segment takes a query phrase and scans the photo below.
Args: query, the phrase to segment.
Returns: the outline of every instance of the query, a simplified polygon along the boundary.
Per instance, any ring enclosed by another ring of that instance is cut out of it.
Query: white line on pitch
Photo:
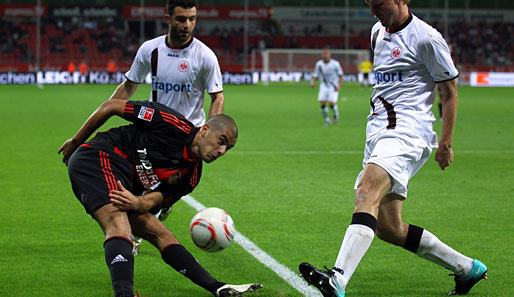
[[[288,283],[294,288],[305,296],[312,297],[321,297],[320,293],[312,287],[308,287],[307,283],[295,273],[287,267],[277,261],[272,257],[261,249],[246,237],[237,231],[234,240],[237,243],[260,262],[269,268]],[[189,195],[185,195],[181,200],[185,201],[189,205],[197,210],[197,211],[206,208],[205,206]]]

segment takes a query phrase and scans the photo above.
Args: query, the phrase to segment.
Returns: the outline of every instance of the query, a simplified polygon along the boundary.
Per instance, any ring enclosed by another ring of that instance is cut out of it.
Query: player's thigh
[[[68,172],[74,194],[82,205],[88,214],[92,215],[96,210],[105,205],[110,203],[109,192],[117,188],[117,180],[121,181],[126,188],[132,190],[132,184],[133,170],[125,160],[111,154],[88,147],[80,147],[71,157],[68,164]]]
[[[389,174],[392,179],[391,192],[407,197],[408,182],[424,164],[430,155],[431,149],[420,137],[409,137],[398,134],[385,134],[377,138],[366,143],[365,154],[363,161],[363,166],[367,166],[367,164],[372,163],[381,167]],[[359,175],[356,181],[356,186],[359,182],[363,174],[363,170]]]
[[[320,88],[318,94],[318,101],[329,101],[330,97],[331,90],[323,84],[320,84]]]
[[[329,95],[328,93],[328,101],[331,106],[335,106],[333,105],[337,104],[339,93],[338,91],[331,91]]]
[[[355,212],[368,212],[377,215],[380,202],[386,194],[391,190],[392,180],[389,174],[384,169],[377,165],[369,162],[365,167],[358,179],[358,183],[356,184],[355,205]]]
[[[162,251],[165,247],[171,244],[180,244],[174,235],[164,224],[151,214],[147,212],[142,214],[134,214],[136,213],[130,215],[130,222],[132,229],[132,231],[135,235],[143,238]]]

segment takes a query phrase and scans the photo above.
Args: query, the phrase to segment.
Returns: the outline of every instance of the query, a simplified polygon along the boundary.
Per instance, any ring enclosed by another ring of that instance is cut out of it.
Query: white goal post
[[[322,49],[263,49],[261,52],[262,72],[313,72],[315,64],[321,57],[321,53]],[[345,73],[357,73],[357,67],[362,61],[371,59],[369,50],[359,49],[330,49],[333,59],[339,61]],[[252,52],[252,69],[253,71],[257,70],[255,52]]]

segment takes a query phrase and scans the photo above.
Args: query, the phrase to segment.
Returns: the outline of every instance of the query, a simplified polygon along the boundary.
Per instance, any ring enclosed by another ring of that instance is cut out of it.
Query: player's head
[[[174,42],[185,43],[189,41],[192,35],[192,33],[196,25],[197,11],[197,7],[196,0],[168,0],[166,6],[167,10],[167,14],[165,16],[167,22],[169,26],[169,35],[170,41]]]
[[[381,22],[383,26],[389,29],[394,28],[401,25],[401,23],[405,20],[409,13],[408,5],[410,2],[410,0],[364,0],[370,7],[371,14],[377,18]]]
[[[331,57],[331,52],[329,48],[327,47],[323,49],[321,54],[322,60],[326,63],[328,63],[330,61]]]
[[[199,130],[193,142],[193,150],[197,158],[201,159],[208,163],[212,162],[223,155],[236,144],[238,136],[238,129],[233,119],[226,115],[220,114],[211,117]]]

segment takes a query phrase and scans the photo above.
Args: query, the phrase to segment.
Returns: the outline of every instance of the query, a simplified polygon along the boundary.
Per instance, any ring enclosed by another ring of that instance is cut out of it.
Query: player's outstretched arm
[[[139,84],[129,81],[130,80],[126,80],[120,84],[116,89],[109,99],[121,99],[128,100],[135,92]]]
[[[443,124],[440,142],[439,141],[439,146],[436,152],[435,159],[438,163],[441,169],[444,170],[453,160],[452,141],[454,128],[456,120],[458,103],[458,96],[456,79],[439,83],[438,84],[440,91],[440,96],[443,107]]]
[[[126,100],[118,99],[110,99],[101,104],[90,116],[73,137],[65,141],[58,151],[58,154],[63,153],[63,162],[67,164],[69,159],[74,151],[91,136],[93,132],[103,125],[108,119],[114,115],[122,117],[123,116]]]
[[[224,96],[223,92],[219,92],[215,93],[210,93],[211,99],[211,104],[209,114],[208,118],[209,117],[210,118],[215,115],[220,114],[222,114],[224,109]]]
[[[157,191],[147,193],[142,196],[136,196],[134,195],[124,187],[120,181],[117,181],[118,189],[120,190],[113,190],[109,195],[111,203],[116,207],[122,211],[134,211],[138,213],[143,213],[147,212],[151,209],[159,204],[163,201],[163,194]]]

